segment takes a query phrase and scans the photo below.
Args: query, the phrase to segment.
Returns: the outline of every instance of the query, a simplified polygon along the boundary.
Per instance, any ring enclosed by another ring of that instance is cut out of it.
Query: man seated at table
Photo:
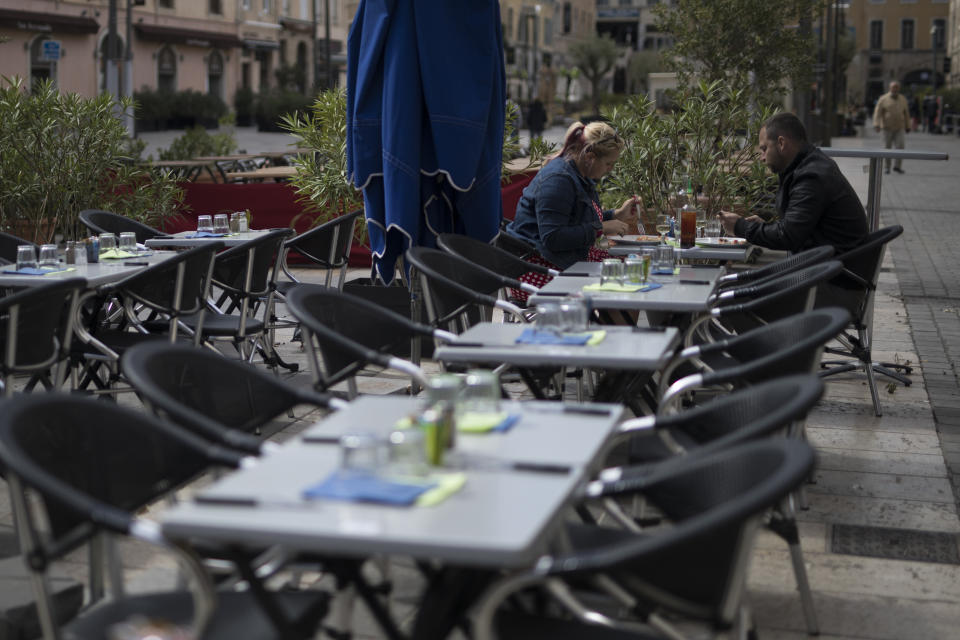
[[[839,253],[857,246],[866,238],[868,231],[866,215],[859,198],[834,161],[808,142],[805,129],[801,121],[792,113],[779,113],[768,119],[759,131],[759,146],[762,162],[780,178],[776,197],[777,219],[767,222],[756,215],[742,217],[735,213],[721,212],[719,216],[727,234],[745,238],[752,244],[776,250],[787,250],[794,253],[817,246],[830,245]]]

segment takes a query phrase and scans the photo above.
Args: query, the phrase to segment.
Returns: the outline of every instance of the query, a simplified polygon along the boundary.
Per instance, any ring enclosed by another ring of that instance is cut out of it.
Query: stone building
[[[947,26],[950,8],[950,0],[851,0],[845,4],[842,26],[855,38],[855,54],[846,72],[846,100],[850,103],[872,105],[892,80],[898,80],[908,95],[928,86],[944,86],[943,61],[947,51]]]
[[[313,67],[309,62],[315,55],[317,72],[325,77],[325,8],[329,1],[332,76],[337,80],[345,69],[344,44],[352,13],[344,14],[345,0],[117,0],[117,54],[109,56],[109,0],[0,0],[0,35],[9,39],[0,46],[0,74],[33,80],[52,77],[61,89],[90,96],[107,89],[110,63],[114,59],[121,93],[144,88],[177,91],[189,89],[216,95],[229,104],[238,87],[247,87],[255,91],[276,87],[279,76],[294,88],[305,90],[314,84]],[[59,43],[59,59],[51,60],[50,51],[57,48],[45,42]],[[129,72],[125,63],[128,39],[130,59]]]

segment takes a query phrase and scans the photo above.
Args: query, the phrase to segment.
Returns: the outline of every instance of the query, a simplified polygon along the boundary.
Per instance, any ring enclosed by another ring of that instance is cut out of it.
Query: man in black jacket
[[[779,186],[776,198],[778,218],[768,223],[756,215],[744,218],[734,213],[721,212],[719,216],[727,233],[745,238],[751,243],[762,247],[797,252],[817,246],[833,245],[838,253],[860,244],[868,234],[867,219],[859,198],[834,161],[808,142],[803,124],[794,114],[780,113],[768,119],[759,132],[759,147],[763,161],[770,170],[778,174]]]

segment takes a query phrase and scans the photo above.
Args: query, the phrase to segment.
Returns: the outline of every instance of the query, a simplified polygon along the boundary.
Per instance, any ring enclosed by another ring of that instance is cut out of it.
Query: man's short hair
[[[768,138],[775,139],[781,136],[799,142],[807,142],[807,137],[804,125],[796,115],[787,112],[783,112],[774,115],[766,120],[763,125]]]

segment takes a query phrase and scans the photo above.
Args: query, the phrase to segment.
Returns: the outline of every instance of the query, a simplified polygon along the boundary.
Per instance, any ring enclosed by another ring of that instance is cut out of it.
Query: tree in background
[[[570,46],[569,52],[574,63],[590,83],[591,87],[591,102],[594,113],[599,113],[601,98],[601,86],[605,77],[612,69],[619,54],[615,43],[610,37],[606,36],[597,36],[574,43]]]
[[[691,76],[697,76],[708,82],[723,81],[738,87],[748,87],[755,101],[767,104],[779,101],[786,92],[784,81],[789,79],[796,86],[803,86],[809,82],[816,51],[810,36],[802,34],[796,26],[800,15],[813,15],[823,0],[676,0],[672,5],[658,4],[655,9],[660,29],[673,35],[675,44],[671,55],[666,60],[667,66],[676,71],[682,85],[691,85]]]
[[[658,52],[652,51],[640,51],[632,54],[629,60],[627,67],[628,93],[632,94],[637,93],[646,93],[649,88],[649,74],[664,70],[664,64],[661,56]]]

